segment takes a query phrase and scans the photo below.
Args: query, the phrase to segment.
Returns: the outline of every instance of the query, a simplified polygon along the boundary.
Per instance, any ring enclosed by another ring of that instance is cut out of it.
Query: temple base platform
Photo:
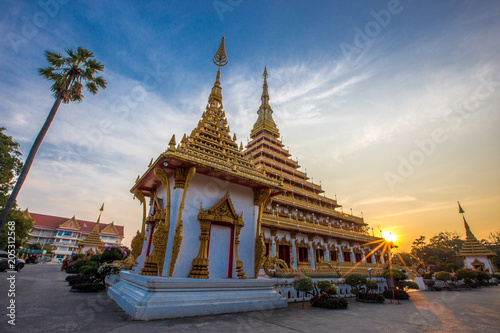
[[[139,275],[128,272],[121,272],[121,280],[108,289],[108,295],[135,320],[148,320],[230,313],[252,311],[268,310],[287,307],[287,300],[282,298],[280,294],[273,289],[275,281],[270,279],[205,279],[183,278],[167,278],[163,277]]]

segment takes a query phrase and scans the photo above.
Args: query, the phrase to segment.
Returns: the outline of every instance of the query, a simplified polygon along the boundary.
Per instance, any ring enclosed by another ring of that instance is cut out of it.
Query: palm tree
[[[56,100],[51,110],[31,149],[14,188],[5,206],[0,219],[0,231],[2,230],[9,213],[15,202],[18,194],[23,184],[30,169],[36,154],[56,114],[61,103],[77,102],[81,102],[83,98],[82,90],[84,85],[87,90],[93,95],[97,94],[100,88],[106,89],[107,85],[106,80],[101,76],[96,76],[104,69],[104,65],[94,59],[94,54],[90,51],[82,47],[78,47],[76,52],[71,49],[65,49],[69,57],[64,57],[59,53],[51,51],[45,51],[45,55],[49,65],[47,67],[38,69],[39,74],[46,79],[54,82],[51,89]]]

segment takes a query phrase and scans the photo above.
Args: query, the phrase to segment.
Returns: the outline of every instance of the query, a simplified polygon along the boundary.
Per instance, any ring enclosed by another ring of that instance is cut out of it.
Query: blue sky
[[[86,95],[83,104],[62,105],[17,201],[34,212],[95,220],[102,202],[106,202],[104,220],[126,225],[126,245],[140,225],[141,209],[128,191],[136,178],[166,147],[172,133],[180,138],[197,124],[205,105],[217,71],[211,60],[224,34],[229,64],[221,70],[224,104],[231,130],[245,143],[258,110],[264,65],[268,67],[271,104],[285,144],[316,183],[320,181],[328,196],[336,195],[346,211],[362,214],[375,229],[389,230],[400,235],[403,249],[420,235],[430,236],[442,230],[464,232],[455,202],[461,199],[473,232],[481,239],[498,228],[500,189],[499,167],[500,43],[500,4],[495,1],[301,1],[171,1],[167,2],[42,0],[38,2],[3,1],[0,5],[0,73],[0,125],[21,144],[22,153],[26,155],[53,102],[49,83],[38,77],[36,69],[45,65],[44,51],[84,46],[94,51],[96,58],[105,64],[109,88],[95,96]]]

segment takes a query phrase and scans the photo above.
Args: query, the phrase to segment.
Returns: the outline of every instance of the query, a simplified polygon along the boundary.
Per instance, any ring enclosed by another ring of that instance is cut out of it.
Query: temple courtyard
[[[400,303],[368,304],[356,302],[352,299],[347,310],[329,310],[310,307],[307,303],[302,310],[301,303],[290,304],[286,309],[270,311],[243,313],[142,322],[134,321],[104,293],[73,293],[65,280],[66,273],[60,271],[59,266],[54,264],[39,264],[27,266],[17,274],[15,287],[16,313],[16,327],[8,325],[5,315],[0,324],[0,332],[137,332],[141,331],[154,332],[284,332],[330,332],[334,331],[349,332],[500,332],[500,286],[457,292],[430,292],[422,291],[410,292],[411,299]],[[0,272],[0,278],[4,281],[0,285],[0,304],[7,304],[7,292],[8,284],[4,280],[12,273]]]

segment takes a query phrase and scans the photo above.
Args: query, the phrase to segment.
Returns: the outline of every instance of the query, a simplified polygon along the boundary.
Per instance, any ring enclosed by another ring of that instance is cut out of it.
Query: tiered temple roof
[[[494,252],[486,248],[486,246],[479,242],[471,231],[469,226],[464,216],[463,216],[465,231],[466,229],[466,239],[458,255],[458,256],[463,258],[473,256],[484,256],[488,257],[497,255]]]
[[[197,126],[188,137],[185,133],[180,143],[176,148],[175,135],[171,140],[168,148],[155,162],[150,164],[148,171],[141,177],[137,179],[136,185],[131,189],[132,193],[137,189],[141,189],[146,196],[150,195],[152,190],[160,184],[158,179],[154,175],[153,170],[164,162],[168,162],[168,167],[163,167],[170,178],[176,167],[184,167],[188,168],[195,165],[197,174],[203,174],[259,189],[271,187],[273,194],[281,193],[283,189],[278,181],[266,176],[264,172],[256,167],[243,153],[243,145],[238,146],[236,135],[231,136],[223,106],[220,79],[220,67],[224,66],[227,61],[224,48],[224,39],[223,39],[214,61],[219,67],[214,85],[210,94],[206,108]]]
[[[100,220],[102,211],[101,207],[101,212],[97,221],[93,229],[87,237],[79,242],[79,246],[83,247],[84,246],[91,246],[100,247],[105,245],[101,238],[99,230],[100,228]]]
[[[370,241],[375,238],[369,235],[364,231],[366,224],[362,218],[334,210],[342,206],[336,200],[325,196],[321,186],[309,180],[307,174],[299,170],[300,166],[292,159],[290,154],[280,139],[280,133],[272,116],[273,110],[269,103],[269,96],[267,80],[268,76],[266,67],[263,74],[264,81],[260,107],[257,112],[258,117],[251,132],[251,139],[244,152],[245,156],[251,159],[258,169],[263,171],[269,176],[282,184],[286,190],[286,192],[274,197],[271,210],[266,210],[264,213],[262,226],[321,235],[360,241]]]

